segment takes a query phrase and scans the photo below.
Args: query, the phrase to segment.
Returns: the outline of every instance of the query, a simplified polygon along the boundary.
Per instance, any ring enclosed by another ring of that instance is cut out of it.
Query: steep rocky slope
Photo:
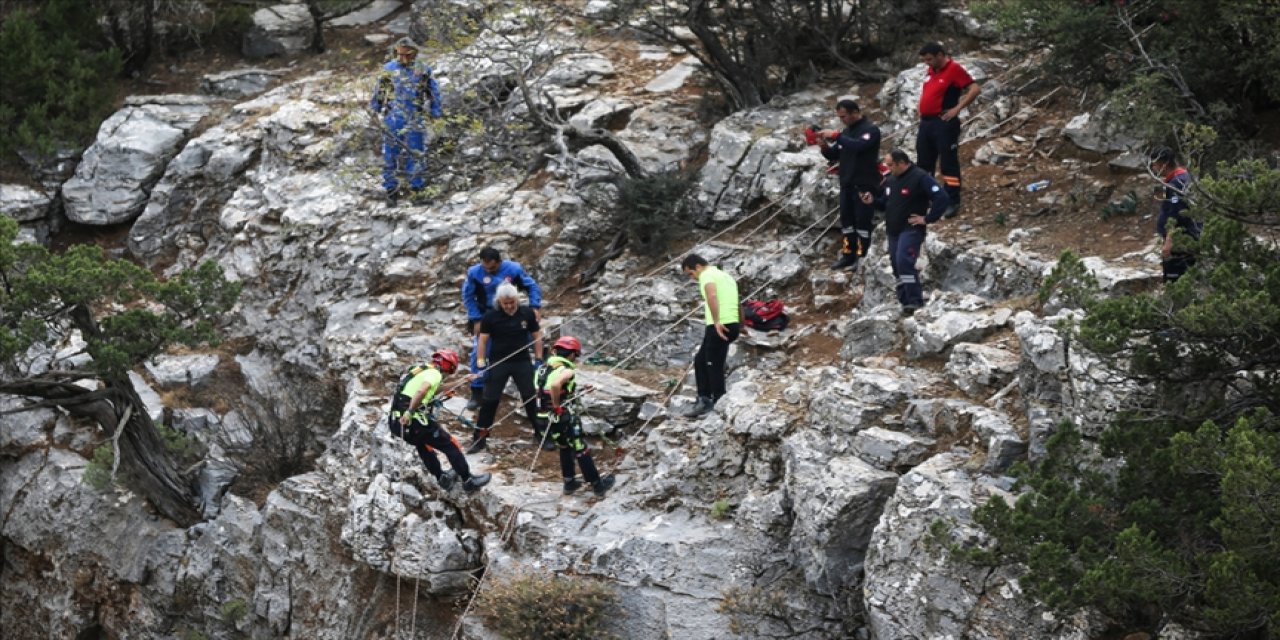
[[[466,637],[493,637],[478,618],[456,620],[449,605],[475,584],[521,566],[602,578],[622,597],[613,632],[627,638],[775,637],[788,638],[1095,637],[1102,623],[1088,615],[1062,620],[1022,594],[1013,568],[970,567],[928,540],[932,523],[946,521],[955,540],[979,541],[970,512],[985,499],[1008,499],[1008,465],[1036,452],[1059,419],[1071,417],[1093,434],[1132,390],[1112,387],[1100,362],[1064,345],[1054,323],[1028,301],[1054,257],[1027,250],[1028,228],[993,236],[980,206],[931,234],[926,249],[930,304],[913,318],[900,320],[882,250],[853,274],[828,272],[835,185],[797,132],[827,115],[836,94],[862,95],[897,139],[909,141],[914,68],[882,87],[815,88],[703,128],[692,116],[697,94],[677,81],[636,88],[686,62],[660,47],[627,42],[558,59],[540,80],[591,122],[619,122],[617,133],[654,170],[686,164],[708,143],[694,198],[709,227],[677,247],[696,250],[738,277],[744,291],[782,292],[797,321],[785,335],[744,338],[731,352],[731,389],[713,414],[697,422],[669,417],[690,402],[689,384],[660,392],[663,382],[680,384],[699,333],[694,286],[661,257],[624,253],[584,292],[570,278],[611,232],[610,221],[554,162],[533,180],[501,179],[445,195],[428,205],[388,208],[376,197],[371,136],[359,122],[368,87],[362,70],[336,70],[294,79],[248,101],[182,96],[136,98],[108,124],[61,196],[68,212],[91,224],[136,216],[127,234],[130,255],[166,272],[216,259],[246,290],[228,329],[231,346],[206,359],[168,358],[143,373],[170,425],[210,446],[201,473],[208,521],[178,530],[125,490],[100,494],[81,483],[95,429],[48,410],[10,416],[0,434],[0,506],[4,561],[0,622],[6,637],[180,637],[195,630],[209,637],[367,638],[407,634],[440,638],[457,623]],[[599,390],[590,400],[594,427],[622,438],[629,453],[618,462],[600,456],[621,480],[606,500],[560,496],[554,461],[525,445],[523,424],[505,419],[492,452],[470,458],[496,478],[483,493],[442,492],[383,425],[389,383],[402,367],[438,347],[468,348],[458,290],[462,272],[488,243],[530,266],[553,294],[545,311],[551,328],[583,338],[589,353],[626,364],[587,367]],[[263,417],[301,428],[322,452],[312,469],[256,496],[235,483],[241,453],[265,445]],[[1010,65],[996,55],[964,59],[989,78],[965,150],[1022,142],[980,134],[1012,117],[1037,118],[1031,101],[1002,80]],[[1151,284],[1156,272],[1139,257],[1090,262],[1107,289],[1125,291]],[[488,77],[461,63],[437,62],[447,90],[461,92]],[[576,154],[605,171],[621,170],[596,146]],[[321,404],[314,382],[333,378],[342,396]],[[40,239],[48,223],[31,216],[28,238]],[[129,145],[138,137],[156,141],[145,151]],[[572,51],[570,38],[547,46]]]

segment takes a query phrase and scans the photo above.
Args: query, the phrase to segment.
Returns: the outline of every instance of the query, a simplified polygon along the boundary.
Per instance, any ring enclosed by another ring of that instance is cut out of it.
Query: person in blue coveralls
[[[443,116],[439,87],[428,65],[416,61],[420,47],[411,38],[403,37],[394,46],[395,59],[384,64],[369,106],[380,117],[383,128],[383,185],[390,205],[395,206],[403,195],[419,198],[425,185],[427,164],[426,157],[427,150],[426,117],[439,118]]]

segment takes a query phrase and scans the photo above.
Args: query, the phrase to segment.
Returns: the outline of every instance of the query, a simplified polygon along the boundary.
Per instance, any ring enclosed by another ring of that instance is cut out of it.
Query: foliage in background
[[[614,3],[613,22],[664,40],[696,57],[711,73],[735,109],[753,108],[814,81],[820,69],[840,67],[865,80],[882,80],[887,76],[881,71],[863,67],[865,63],[900,46],[903,40],[920,39],[919,30],[933,27],[942,4],[939,0],[923,0],[907,3],[890,0],[861,0],[854,9],[846,4],[827,0],[690,0],[679,3],[654,3],[643,0],[620,0]],[[681,36],[692,31],[693,40]]]
[[[672,240],[684,234],[690,227],[687,195],[694,184],[694,177],[688,172],[674,171],[637,178],[623,178],[618,185],[618,195],[614,213],[615,218],[626,233],[633,252],[639,255],[657,255],[666,251]]]
[[[100,123],[113,109],[117,89],[115,82],[123,63],[121,53],[106,42],[97,23],[99,14],[78,0],[50,0],[42,5],[20,6],[4,16],[0,28],[0,120],[0,156],[12,162],[12,154],[20,150],[29,150],[40,156],[47,156],[61,148],[78,148],[91,140]]]
[[[1097,279],[1087,268],[1080,257],[1069,249],[1064,251],[1049,275],[1045,277],[1038,290],[1038,299],[1043,304],[1056,297],[1062,300],[1071,308],[1083,308],[1096,298],[1098,287]]]
[[[0,215],[0,394],[41,399],[47,405],[64,407],[71,414],[95,420],[109,436],[119,432],[120,467],[131,473],[137,488],[165,515],[181,525],[198,520],[192,486],[161,433],[157,430],[127,374],[129,370],[173,344],[196,346],[218,342],[217,321],[236,304],[241,284],[227,281],[217,263],[207,262],[162,281],[145,269],[126,260],[108,258],[97,245],[76,245],[58,255],[35,243],[15,243],[18,223]],[[79,334],[91,359],[82,370],[27,368],[20,363],[32,347],[51,350],[65,344],[74,332]],[[85,378],[97,378],[101,388],[87,389],[75,383]]]
[[[608,584],[592,579],[523,572],[492,580],[476,599],[477,612],[488,621],[490,628],[505,638],[516,638],[532,640],[574,640],[586,638],[602,640],[612,637],[605,629],[607,615],[616,604],[617,595]]]
[[[1017,469],[1022,493],[1013,509],[995,499],[977,511],[978,521],[998,539],[987,560],[1024,563],[1029,569],[1022,581],[1034,596],[1064,611],[1095,606],[1125,626],[1155,629],[1171,619],[1216,638],[1272,638],[1280,629],[1280,478],[1280,246],[1252,234],[1241,222],[1222,214],[1253,210],[1260,189],[1280,178],[1275,169],[1249,164],[1225,167],[1209,180],[1216,196],[1202,199],[1195,215],[1209,217],[1199,243],[1196,264],[1179,281],[1145,294],[1104,298],[1092,296],[1076,261],[1065,255],[1050,280],[1054,291],[1081,284],[1079,300],[1087,312],[1074,331],[1077,342],[1131,379],[1156,391],[1154,405],[1122,412],[1097,443],[1088,442],[1070,425],[1063,425],[1047,443],[1047,454],[1033,465]]]
[[[975,5],[979,17],[996,19],[1003,33],[1020,34],[1031,47],[1051,45],[1049,63],[1056,81],[1103,90],[1100,95],[1113,94],[1111,104],[1125,106],[1118,115],[1127,128],[1153,144],[1176,145],[1179,130],[1185,122],[1212,124],[1228,134],[1224,142],[1239,142],[1250,135],[1257,124],[1253,116],[1258,109],[1271,108],[1280,100],[1280,3],[1264,0],[1242,0],[1234,2],[1206,2],[1202,0],[986,0]]]

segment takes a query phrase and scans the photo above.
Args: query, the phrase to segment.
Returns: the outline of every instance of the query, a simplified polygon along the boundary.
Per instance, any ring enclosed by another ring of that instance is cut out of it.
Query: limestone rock
[[[327,26],[336,27],[348,27],[368,25],[382,20],[400,8],[403,3],[399,0],[375,0],[361,8],[325,22]]]
[[[973,508],[989,499],[1004,499],[990,481],[969,472],[964,454],[946,453],[933,457],[901,478],[872,536],[867,554],[864,602],[873,640],[895,640],[901,638],[984,638],[1010,640],[1029,637],[1066,640],[1084,640],[1095,637],[1105,628],[1099,616],[1085,613],[1065,619],[1057,616],[1027,596],[1019,586],[1014,568],[1000,566],[993,571],[951,557],[946,545],[951,543],[982,544],[985,536],[972,520]],[[946,525],[947,535],[941,542],[930,542],[934,525],[939,521]]]
[[[986,303],[979,298],[968,296],[959,299],[946,307],[930,305],[916,314],[913,318],[903,321],[907,331],[907,354],[912,357],[921,357],[943,353],[956,344],[980,339],[1007,325],[1013,313],[1008,308],[984,309]]]
[[[942,290],[975,295],[994,301],[1030,295],[1036,291],[1047,268],[1046,262],[1038,256],[1014,247],[972,241],[943,239],[937,234],[930,234],[926,239],[925,252],[929,257],[930,275]]]
[[[855,584],[868,542],[883,505],[892,493],[897,480],[896,474],[878,469],[855,457],[833,457],[826,453],[824,445],[812,437],[797,436],[788,439],[784,446],[788,484],[787,489],[792,501],[795,518],[791,534],[790,551],[804,568],[806,581],[820,593],[833,594],[844,588]]]
[[[158,424],[163,421],[165,407],[162,399],[158,393],[137,373],[130,371],[128,374],[129,379],[145,406],[148,414],[153,422]]]
[[[150,264],[164,257],[171,257],[183,248],[195,250],[202,248],[211,240],[210,218],[216,218],[219,208],[230,200],[243,173],[258,157],[260,134],[233,132],[225,126],[217,126],[190,141],[168,166],[163,176],[152,190],[145,208],[129,230],[129,247],[132,254]]]
[[[284,55],[292,55],[302,52],[311,46],[315,33],[316,25],[305,4],[278,4],[256,10],[252,17],[253,25],[245,34],[242,45],[242,52],[247,58],[256,59]]]
[[[167,165],[184,144],[190,131],[210,110],[203,99],[191,96],[157,96],[144,98],[129,98],[125,107],[108,118],[99,129],[96,141],[85,153],[72,178],[62,187],[66,216],[74,222],[93,225],[110,225],[131,220],[139,214],[148,201],[150,190],[164,172]]]
[[[961,390],[971,395],[989,394],[1001,388],[1013,378],[1021,364],[1020,354],[1016,354],[997,346],[967,343],[961,343],[954,346],[945,369],[953,383]]]
[[[844,343],[839,354],[842,358],[853,359],[882,353],[892,350],[902,342],[899,316],[900,312],[897,306],[884,305],[859,316],[844,326],[841,332],[844,336]]]
[[[1028,450],[1027,438],[1006,414],[959,399],[920,399],[912,401],[904,416],[904,422],[908,428],[927,434],[935,438],[964,442],[972,442],[987,454],[982,469],[994,473],[1001,473]]]
[[[249,68],[229,71],[206,75],[202,78],[201,89],[203,93],[220,97],[233,99],[249,97],[260,94],[285,75],[284,70]]]
[[[1082,113],[1072,118],[1062,130],[1062,135],[1082,149],[1102,153],[1124,151],[1138,144],[1137,140],[1106,122],[1106,108],[1096,113]]]
[[[1014,327],[1022,347],[1023,363],[1018,375],[1020,391],[1026,405],[1030,428],[1030,452],[1033,460],[1043,454],[1045,442],[1063,419],[1070,419],[1086,437],[1095,438],[1109,425],[1120,408],[1144,402],[1152,390],[1125,379],[1103,361],[1074,342],[1069,351],[1056,323],[1075,315],[1067,312],[1048,318],[1038,318],[1028,312],[1021,312],[1014,318]]]
[[[599,418],[616,427],[628,426],[637,419],[642,404],[647,400],[657,398],[659,392],[631,382],[622,377],[588,367],[583,367],[578,375],[580,388],[588,386],[594,389],[585,396],[586,415]]]
[[[19,222],[31,222],[44,219],[52,202],[52,198],[41,191],[23,185],[11,184],[0,184],[0,215],[5,215]]]
[[[878,427],[871,427],[858,432],[854,437],[852,451],[862,460],[884,470],[895,471],[917,465],[925,459],[934,443],[933,439]]]
[[[645,85],[644,90],[650,93],[665,93],[680,89],[684,84],[702,65],[696,58],[690,56],[683,59],[675,65],[655,78]]]
[[[184,385],[196,387],[205,382],[220,362],[219,356],[215,354],[192,354],[188,355],[158,355],[146,364],[146,368],[153,378],[162,386]]]
[[[470,572],[480,568],[480,541],[475,532],[461,527],[461,518],[451,507],[437,500],[423,500],[414,488],[408,489],[380,474],[364,492],[353,497],[341,535],[342,543],[349,547],[357,560],[383,572],[409,579],[422,581],[423,588],[429,593],[444,594],[465,593],[470,583]],[[418,498],[413,508],[405,503],[406,494]],[[419,509],[425,511],[425,516],[418,513]]]

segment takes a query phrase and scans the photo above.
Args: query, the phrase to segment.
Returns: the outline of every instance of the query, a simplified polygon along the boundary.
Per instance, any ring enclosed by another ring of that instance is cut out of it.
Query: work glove
[[[819,144],[818,128],[814,125],[804,130],[804,136],[807,145],[815,145]]]
[[[540,358],[535,358],[533,361],[533,367],[536,369],[541,368],[544,364],[544,360]]]

